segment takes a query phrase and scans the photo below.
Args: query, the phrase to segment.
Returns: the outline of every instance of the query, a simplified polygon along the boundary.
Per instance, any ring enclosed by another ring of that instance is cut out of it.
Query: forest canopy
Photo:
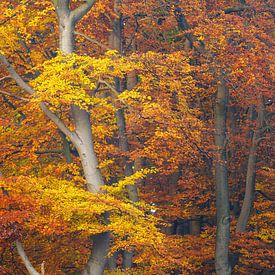
[[[145,1],[125,0],[2,0],[0,4],[0,196],[0,274],[78,274],[91,275],[114,274],[274,274],[274,173],[272,138],[274,128],[273,84],[274,80],[274,3],[270,0],[227,0],[217,1],[149,0]]]

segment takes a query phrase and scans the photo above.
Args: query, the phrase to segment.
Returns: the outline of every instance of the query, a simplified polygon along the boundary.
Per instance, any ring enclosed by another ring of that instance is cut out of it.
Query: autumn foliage
[[[0,274],[26,274],[25,264],[17,252],[16,242],[22,243],[26,254],[35,269],[42,274],[80,274],[84,269],[95,246],[95,236],[109,235],[108,260],[105,269],[106,274],[215,274],[216,201],[215,168],[219,164],[226,166],[229,190],[230,230],[229,260],[233,274],[272,274],[274,270],[274,184],[274,169],[272,161],[272,138],[274,109],[272,96],[274,75],[273,51],[274,43],[274,8],[272,1],[177,1],[159,0],[137,1],[128,0],[96,1],[72,31],[74,38],[74,52],[66,53],[60,49],[61,29],[57,15],[58,3],[67,3],[71,12],[91,1],[32,1],[6,0],[0,2],[0,86]],[[85,165],[86,150],[83,154],[80,130],[82,126],[77,114],[87,114],[89,123],[88,130],[92,132],[90,145],[98,163],[95,169],[103,179],[98,192],[92,190]],[[228,93],[226,100],[226,141],[223,148],[226,152],[226,163],[218,159],[220,149],[215,145],[217,90],[222,84]],[[131,268],[125,269],[125,253],[132,253]],[[132,199],[132,191],[138,189],[138,198]]]

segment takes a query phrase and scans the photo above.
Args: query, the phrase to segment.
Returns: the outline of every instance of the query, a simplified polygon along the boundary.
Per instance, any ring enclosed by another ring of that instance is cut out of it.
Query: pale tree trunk
[[[224,275],[231,274],[231,268],[229,262],[229,252],[230,230],[230,220],[229,197],[227,170],[226,147],[227,140],[226,135],[227,99],[228,101],[228,91],[225,85],[225,82],[222,78],[218,86],[215,108],[215,144],[217,147],[217,152],[215,168],[216,196],[216,211],[217,223],[216,238],[215,259],[216,275]]]
[[[256,130],[252,134],[252,142],[249,153],[248,160],[246,178],[245,192],[245,196],[243,202],[240,215],[237,222],[236,228],[236,232],[245,232],[246,228],[253,205],[255,192],[256,165],[256,154],[260,138],[261,138],[261,132],[264,126],[264,122],[265,108],[263,99],[261,97],[261,101],[258,113]]]
[[[93,248],[92,253],[86,266],[83,272],[83,275],[99,275],[103,274],[105,266],[107,262],[107,254],[109,247],[110,232],[106,232],[104,233],[103,233],[92,236],[93,246]]]
[[[80,157],[82,166],[87,184],[88,190],[93,193],[97,193],[100,192],[100,188],[104,183],[100,170],[98,168],[98,162],[96,154],[94,150],[91,127],[90,118],[89,113],[81,109],[77,106],[73,105],[72,108],[73,118],[75,125],[76,129],[76,133],[79,138],[79,142],[74,144],[77,150]]]
[[[34,267],[32,265],[28,257],[25,252],[25,251],[21,242],[17,240],[16,243],[15,241],[17,251],[21,258],[25,266],[29,273],[29,274],[34,275],[40,275],[40,273],[36,271]]]
[[[98,168],[97,169],[98,163],[96,155],[94,151],[89,113],[74,105],[72,107],[74,121],[76,129],[76,133],[69,130],[61,119],[48,108],[47,104],[41,101],[40,107],[47,117],[53,121],[57,125],[58,129],[64,133],[68,139],[70,139],[78,151],[83,167],[84,175],[86,179],[89,191],[96,193],[100,191],[100,187],[104,184],[102,176]],[[60,49],[63,53],[68,54],[72,53],[74,48],[74,31],[76,23],[89,11],[94,4],[96,0],[87,0],[77,8],[71,11],[69,7],[70,1],[68,0],[53,0],[59,23],[60,39]],[[93,254],[90,259],[85,270],[85,274],[96,275],[101,275],[104,269],[107,257],[109,244],[109,233],[102,233],[92,237],[93,243]],[[35,92],[17,73],[6,58],[0,53],[0,60],[9,72],[11,76],[21,88],[32,96]]]
[[[80,157],[82,166],[88,189],[91,193],[96,193],[100,192],[100,188],[104,183],[100,170],[98,168],[98,162],[93,143],[90,115],[87,111],[80,109],[77,105],[72,105],[73,120],[75,125],[77,138],[76,141],[72,140],[77,150]],[[72,53],[74,49],[74,32],[76,23],[88,12],[93,5],[95,1],[87,1],[78,8],[70,12],[69,5],[69,0],[58,0],[54,1],[56,12],[58,16],[60,37],[60,50],[66,54]],[[108,233],[102,233],[91,237],[93,243],[93,247],[91,256],[84,271],[84,274],[99,275],[103,274],[107,258],[110,237]]]

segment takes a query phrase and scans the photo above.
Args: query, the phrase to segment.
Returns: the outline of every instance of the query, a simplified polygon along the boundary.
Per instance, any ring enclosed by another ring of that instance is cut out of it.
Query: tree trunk
[[[223,79],[221,79],[221,82],[218,86],[215,110],[215,144],[217,147],[217,152],[215,168],[216,196],[216,209],[217,223],[216,240],[215,259],[215,263],[216,271],[217,275],[224,275],[231,274],[231,268],[229,262],[229,251],[230,229],[230,221],[229,198],[227,170],[226,147],[226,126],[227,108],[228,92]]]
[[[109,40],[109,44],[110,48],[114,49],[120,52],[122,51],[122,34],[121,15],[119,10],[119,6],[122,0],[115,0],[114,5],[114,12],[116,13],[116,17],[113,22],[113,29],[110,35]],[[119,138],[119,147],[122,152],[125,153],[129,152],[129,146],[127,137],[126,128],[125,115],[123,109],[118,109],[115,114],[117,123]],[[126,185],[127,190],[129,199],[134,202],[138,202],[138,191],[136,185]],[[133,252],[129,251],[123,251],[123,268],[131,268],[132,264]],[[128,157],[124,156],[123,159],[124,168],[124,172],[125,176],[129,176],[133,174],[132,164],[128,161]],[[115,80],[116,86],[116,90],[121,93],[122,89],[120,79],[116,78]]]
[[[93,242],[93,248],[92,253],[88,262],[83,272],[83,275],[99,275],[103,274],[105,266],[107,262],[107,256],[106,252],[109,248],[109,243],[110,235],[109,231],[104,233],[98,234],[91,237],[91,238]]]
[[[94,148],[91,128],[90,115],[86,111],[81,109],[77,106],[73,105],[72,107],[73,117],[76,129],[76,133],[80,140],[75,146],[79,154],[85,177],[87,184],[88,190],[93,193],[100,193],[100,188],[104,183],[100,170],[98,168],[98,162]]]
[[[119,6],[122,0],[116,0],[114,3],[114,11],[117,17],[113,20],[113,29],[111,33],[109,38],[110,48],[114,49],[120,52],[122,51],[122,36],[121,19],[121,15],[119,10]],[[129,146],[127,137],[126,128],[125,115],[123,109],[116,110],[116,115],[119,137],[119,147],[122,152],[129,152]],[[128,185],[126,187],[128,191],[128,195],[130,200],[136,202],[138,201],[138,193],[136,185]],[[128,162],[128,158],[123,156],[123,161],[125,168],[125,176],[129,176],[133,174],[132,164]],[[122,90],[121,83],[120,79],[116,78],[115,80],[116,86],[116,90],[121,93]],[[134,84],[132,79],[131,84],[131,89],[136,85],[136,80]],[[127,88],[129,88],[128,86],[127,84]]]
[[[79,154],[84,174],[87,184],[88,190],[93,193],[97,193],[100,192],[100,188],[104,183],[101,173],[98,168],[98,162],[96,154],[94,150],[91,125],[90,120],[90,115],[87,111],[80,109],[77,105],[72,105],[73,118],[76,129],[76,133],[78,137],[77,142],[72,140]],[[56,12],[58,16],[60,37],[60,49],[63,53],[68,54],[72,53],[74,49],[74,31],[76,22],[81,19],[81,17],[87,13],[93,4],[92,1],[86,1],[86,3],[73,11],[69,11],[69,1],[65,0],[55,1]],[[85,269],[84,274],[95,275],[99,275],[103,274],[107,258],[110,237],[108,233],[102,233],[91,237],[93,242],[92,253]]]
[[[25,265],[25,266],[30,274],[33,275],[39,275],[41,274],[34,269],[36,268],[34,268],[29,260],[28,256],[26,254],[22,245],[22,243],[17,240],[15,243],[16,243],[16,248],[18,252],[18,253],[20,256]]]
[[[260,133],[264,125],[264,115],[265,107],[262,98],[261,100],[261,104],[260,108],[258,112],[257,124],[257,128],[252,134],[252,142],[249,153],[247,168],[246,178],[245,195],[242,206],[240,215],[238,219],[236,228],[236,232],[245,232],[251,210],[252,210],[253,206],[255,191],[256,166],[256,152],[258,147],[259,139],[261,135]]]

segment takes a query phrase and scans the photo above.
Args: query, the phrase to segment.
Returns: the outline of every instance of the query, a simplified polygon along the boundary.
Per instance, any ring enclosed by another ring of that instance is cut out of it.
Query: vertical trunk
[[[74,144],[79,154],[85,177],[87,184],[88,190],[93,193],[97,193],[100,192],[100,188],[104,183],[101,173],[97,167],[98,165],[98,161],[94,150],[90,118],[90,114],[84,110],[81,110],[78,106],[72,105],[72,110],[74,122],[76,129],[76,133],[78,136],[78,142]],[[69,8],[69,1],[58,1],[56,7],[59,21],[60,43],[60,50],[66,54],[72,53],[74,49],[74,31],[76,22],[71,15]],[[85,269],[84,274],[95,275],[99,275],[103,274],[107,258],[110,237],[108,232],[92,236],[93,245],[92,254]]]
[[[236,231],[239,232],[245,232],[251,210],[252,210],[253,206],[255,190],[256,167],[256,153],[258,145],[258,141],[260,137],[260,132],[263,126],[264,120],[264,113],[265,107],[262,99],[260,108],[258,112],[257,124],[257,128],[252,134],[252,142],[249,153],[247,168],[246,178],[245,195],[242,206],[240,215],[237,222]]]
[[[117,260],[119,252],[117,251],[113,253],[108,259],[108,270],[113,270],[117,268]]]
[[[222,275],[231,274],[231,268],[229,262],[229,251],[230,229],[229,195],[228,186],[227,172],[226,145],[226,126],[227,106],[228,92],[223,79],[221,79],[221,82],[218,86],[215,110],[215,144],[218,150],[217,153],[217,157],[215,167],[216,197],[216,207],[217,225],[216,240],[215,259],[215,263],[216,271],[217,275]]]
[[[98,168],[98,161],[94,149],[91,127],[90,118],[89,114],[85,110],[81,110],[79,107],[74,105],[72,108],[74,120],[76,128],[76,132],[80,140],[79,144],[75,144],[80,157],[85,177],[87,184],[88,190],[93,193],[100,193],[100,187],[104,185],[104,182],[100,171]],[[107,259],[109,245],[110,235],[109,233],[102,233],[91,237],[93,244],[92,249],[92,253],[83,274],[88,275],[99,275],[103,274]]]
[[[92,236],[93,248],[91,256],[88,262],[84,271],[83,270],[83,275],[102,275],[104,271],[105,266],[107,262],[107,254],[109,247],[110,232],[106,232],[104,233],[103,233]]]
[[[257,146],[256,142],[257,136],[255,132],[253,135],[251,148],[250,149],[247,168],[246,178],[245,195],[240,215],[237,222],[236,231],[239,232],[245,232],[246,227],[254,199],[255,187],[255,178],[256,158],[256,154]]]
[[[109,40],[109,45],[112,49],[116,49],[117,51],[121,52],[122,48],[122,36],[121,19],[121,15],[119,10],[119,6],[122,0],[115,0],[114,5],[114,11],[117,17],[115,19],[113,23],[113,29],[110,35]],[[129,152],[129,146],[127,138],[126,128],[125,115],[123,109],[118,109],[115,114],[116,116],[119,138],[119,147],[122,152]],[[138,193],[136,185],[127,185],[126,187],[128,192],[129,199],[134,202],[138,202]],[[133,253],[129,251],[123,251],[123,268],[132,268],[132,261]],[[128,158],[124,156],[123,158],[124,168],[124,172],[125,176],[129,176],[133,174],[132,164],[128,160]],[[121,92],[122,90],[121,83],[120,79],[115,79],[117,91]]]
[[[119,6],[122,0],[116,0],[114,3],[114,11],[117,17],[115,19],[113,23],[113,29],[110,35],[109,41],[110,45],[109,45],[112,49],[116,49],[117,51],[121,52],[122,48],[122,34],[121,19],[121,15],[119,10]],[[119,147],[122,152],[129,152],[129,146],[127,138],[126,128],[125,115],[123,109],[116,110],[116,116],[119,135]],[[128,185],[126,187],[128,191],[128,195],[130,200],[136,202],[138,201],[138,193],[137,189],[135,185]],[[128,162],[128,158],[123,156],[123,161],[125,168],[125,176],[129,176],[133,174],[132,164]],[[117,91],[121,92],[122,90],[121,83],[120,79],[115,79]],[[133,87],[136,83],[131,82]]]

